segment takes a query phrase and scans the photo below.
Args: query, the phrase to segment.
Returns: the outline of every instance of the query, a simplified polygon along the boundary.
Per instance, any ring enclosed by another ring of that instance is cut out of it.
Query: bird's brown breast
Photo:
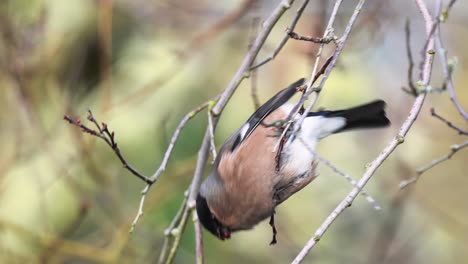
[[[268,217],[272,214],[276,204],[273,200],[274,188],[280,179],[279,173],[276,170],[275,152],[273,151],[277,141],[277,137],[273,137],[275,133],[275,127],[266,127],[260,124],[248,138],[236,149],[232,152],[223,153],[218,169],[219,176],[223,182],[224,190],[223,194],[215,201],[211,201],[210,208],[217,218],[225,225],[233,229],[247,229],[251,228],[260,221]],[[280,110],[276,110],[265,119],[264,123],[280,120],[283,116]]]

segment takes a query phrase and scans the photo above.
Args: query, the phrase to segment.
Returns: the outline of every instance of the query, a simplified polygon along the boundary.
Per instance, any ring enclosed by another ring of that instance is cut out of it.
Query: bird
[[[276,243],[276,229],[274,225],[275,208],[295,193],[301,190],[317,177],[315,170],[317,163],[312,152],[320,140],[332,134],[359,128],[375,128],[388,126],[390,122],[385,113],[385,101],[377,100],[344,110],[308,112],[298,131],[294,134],[291,128],[282,138],[281,123],[283,125],[296,104],[287,102],[295,93],[302,89],[305,80],[303,77],[279,92],[257,109],[239,129],[226,139],[214,161],[212,171],[201,184],[196,200],[196,209],[199,221],[212,234],[221,240],[229,239],[233,232],[251,229],[262,221],[270,217],[270,224],[273,229],[273,238],[270,244]],[[301,115],[297,115],[292,122],[299,120]]]

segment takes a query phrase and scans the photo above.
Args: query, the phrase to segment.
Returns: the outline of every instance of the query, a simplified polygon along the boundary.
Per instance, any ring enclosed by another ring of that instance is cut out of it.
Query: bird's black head
[[[196,200],[196,208],[199,220],[206,229],[211,233],[217,237],[222,240],[229,239],[231,235],[231,230],[227,227],[220,223],[219,221],[211,211],[208,206],[206,199],[202,196],[199,193]]]

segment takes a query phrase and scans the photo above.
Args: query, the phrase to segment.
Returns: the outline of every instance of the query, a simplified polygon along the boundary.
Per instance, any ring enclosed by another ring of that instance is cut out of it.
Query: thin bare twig
[[[349,175],[340,170],[339,168],[334,165],[328,160],[320,155],[314,151],[306,141],[301,137],[298,138],[301,142],[314,157],[334,171],[334,172],[343,177],[352,185],[356,187],[357,182]],[[373,197],[363,190],[362,190],[360,194],[372,205],[375,210],[381,210],[381,208],[378,204]]]
[[[300,110],[306,111],[303,109],[303,102],[299,101],[299,103],[293,108],[284,121],[281,122],[285,123],[283,130],[282,135],[281,133],[280,139],[272,151],[277,153],[276,163],[279,168],[279,164],[281,153],[281,144],[283,144],[287,141],[284,140],[287,132],[288,132],[293,124],[292,119],[293,116],[297,113],[302,114],[298,112],[302,111]],[[316,73],[312,82],[313,83],[322,75],[329,64],[334,55],[331,55],[322,66],[320,70]],[[305,89],[307,89],[304,87],[298,87],[303,93],[301,100],[304,98]]]
[[[459,133],[459,134],[464,135],[468,135],[468,131],[462,129],[457,126],[455,126],[452,122],[448,120],[436,113],[434,108],[431,108],[431,115],[443,122],[449,127],[453,129]]]
[[[437,27],[437,31],[435,33],[435,44],[436,48],[442,67],[445,77],[445,83],[451,100],[454,105],[461,116],[468,122],[468,114],[462,106],[456,97],[455,90],[452,78],[452,72],[449,66],[447,56],[447,50],[444,48],[440,34],[440,27]],[[446,8],[442,12],[438,17],[438,21],[442,22],[446,20],[451,9],[456,0],[451,0]]]
[[[464,143],[452,145],[450,148],[450,152],[447,154],[438,158],[433,160],[427,164],[417,169],[416,173],[417,173],[415,176],[409,179],[401,181],[399,185],[400,189],[405,189],[405,188],[419,180],[420,176],[430,169],[445,161],[449,160],[455,153],[464,148],[468,146],[468,141],[465,141]]]
[[[416,96],[418,95],[418,91],[415,86],[413,81],[413,77],[414,63],[411,48],[411,38],[410,23],[409,19],[407,19],[405,25],[405,32],[406,46],[407,56],[409,64],[408,69],[408,85],[409,89],[405,87],[402,87],[402,90],[411,95]]]
[[[315,246],[339,215],[343,213],[345,209],[349,207],[362,189],[364,187],[380,166],[399,145],[404,142],[404,138],[416,120],[423,105],[427,93],[421,93],[416,98],[411,109],[408,117],[402,125],[398,133],[389,143],[384,149],[369,165],[361,178],[358,182],[356,187],[347,195],[325,220],[317,230],[314,235],[306,244],[299,254],[295,258],[292,263],[297,264],[302,262],[311,249]],[[425,55],[422,80],[421,84],[424,88],[428,86],[431,78],[431,75],[433,59],[431,57],[434,55],[426,51]],[[424,16],[427,34],[427,37],[433,39],[429,32],[433,22],[433,18]],[[416,0],[417,4],[420,9],[427,9],[425,2],[421,0]],[[429,41],[428,49],[433,49],[433,41]]]
[[[214,128],[213,117],[210,110],[206,113],[208,113],[208,128],[210,135],[210,148],[212,153],[212,157],[213,163],[216,158],[217,155],[215,142],[214,137]]]
[[[335,41],[337,40],[336,36],[332,35],[320,38],[321,37],[304,36],[300,35],[295,32],[289,32],[289,37],[294,39],[297,40],[306,41],[315,43],[320,44],[327,44],[333,41]]]
[[[150,187],[151,187],[151,184],[147,184],[141,192],[141,196],[139,205],[137,213],[133,221],[132,222],[130,229],[130,233],[134,231],[134,229],[140,218],[143,214],[143,210],[145,199]]]
[[[221,96],[217,104],[213,108],[212,112],[216,117],[221,113],[225,106],[227,102],[239,85],[247,75],[250,71],[252,69],[252,65],[258,54],[261,48],[264,44],[266,40],[274,26],[282,15],[290,8],[294,0],[282,0],[278,5],[273,11],[270,16],[266,19],[250,50],[249,50],[240,66],[228,85]]]
[[[102,139],[110,146],[121,162],[125,168],[131,172],[131,173],[139,178],[148,184],[152,184],[152,180],[135,169],[128,163],[121,153],[119,148],[115,140],[115,133],[109,131],[106,123],[101,123],[102,127],[100,126],[90,110],[88,110],[88,115],[87,119],[93,123],[96,126],[97,130],[92,129],[82,124],[80,119],[73,120],[70,116],[64,116],[64,120],[71,124],[81,128],[82,132],[87,133]]]
[[[196,263],[199,264],[203,264],[204,260],[203,245],[203,232],[201,224],[199,221],[198,216],[196,213],[191,214],[193,215],[193,219],[195,232],[196,242]]]
[[[188,194],[189,193],[185,192],[184,198],[178,211],[171,222],[171,223],[164,233],[165,237],[158,262],[159,264],[166,263],[170,252],[169,243],[174,242],[174,238],[177,236],[181,236],[182,235],[181,228],[182,227],[180,224],[183,216],[186,214],[187,210],[187,204]],[[170,246],[173,247],[173,245]]]
[[[258,95],[258,68],[256,68],[251,70],[251,95],[255,109],[258,109],[260,106],[260,101]],[[255,4],[254,9],[256,13],[252,20],[251,28],[252,28],[251,34],[248,47],[250,49],[254,40],[254,38],[257,34],[260,23],[259,9],[260,1],[257,1],[256,6]],[[256,62],[256,58],[253,63],[254,65]]]
[[[214,98],[202,104],[191,111],[184,116],[177,127],[172,137],[169,145],[166,151],[163,159],[159,167],[154,174],[150,178],[153,182],[157,181],[160,176],[165,170],[167,166],[168,161],[171,155],[174,148],[176,142],[181,131],[190,120],[197,114],[204,109],[210,106],[214,101],[218,100],[219,96],[219,95]]]
[[[302,4],[296,12],[295,16],[291,23],[286,30],[286,33],[278,45],[275,49],[269,56],[253,66],[250,67],[250,71],[260,67],[264,65],[275,58],[279,53],[285,45],[289,39],[289,33],[293,31],[304,11],[309,2],[309,0],[304,0],[303,4]]]

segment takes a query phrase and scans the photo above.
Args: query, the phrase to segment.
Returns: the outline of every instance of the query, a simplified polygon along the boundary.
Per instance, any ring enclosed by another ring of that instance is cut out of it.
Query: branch
[[[297,264],[302,262],[311,249],[315,246],[332,224],[351,204],[380,166],[399,145],[405,141],[403,140],[417,118],[423,105],[427,93],[422,93],[416,97],[408,117],[402,125],[398,133],[389,143],[384,149],[369,165],[361,178],[358,182],[356,187],[345,197],[326,219],[316,231],[313,237],[309,240],[301,251],[293,261],[292,263]],[[433,60],[432,59],[433,53],[427,52],[425,54],[423,72],[422,87],[428,87],[430,80]],[[432,26],[432,17],[425,17],[426,30]],[[418,6],[422,9],[426,8],[426,4],[421,0],[416,0]],[[428,50],[433,48],[433,41],[429,40]],[[434,39],[428,32],[427,35],[428,39]]]
[[[409,94],[410,94],[416,97],[418,95],[418,91],[415,86],[413,80],[413,76],[414,64],[410,42],[411,44],[411,39],[410,24],[409,19],[407,19],[405,25],[405,30],[406,48],[408,60],[409,62],[408,71],[407,76],[408,74],[408,85],[409,89],[405,87],[402,87],[402,90]]]
[[[218,102],[214,107],[212,111],[213,115],[216,116],[220,115],[226,104],[229,99],[240,84],[244,78],[246,78],[251,69],[253,68],[252,65],[260,50],[264,44],[271,31],[279,19],[284,13],[284,12],[290,8],[294,0],[282,0],[279,4],[273,11],[271,15],[266,19],[253,44],[237,71],[228,85],[221,96]]]
[[[203,264],[204,262],[203,243],[203,229],[196,213],[193,213],[192,216],[194,224],[195,233],[196,241],[196,263],[199,264]]]
[[[405,180],[401,181],[399,185],[400,189],[405,189],[405,188],[419,180],[420,176],[430,169],[445,161],[449,160],[455,153],[464,148],[468,146],[468,141],[462,142],[464,143],[452,145],[450,148],[450,152],[447,154],[436,159],[435,159],[429,163],[419,168],[416,172],[417,172],[416,176],[413,177],[407,180]]]
[[[336,173],[346,179],[349,183],[355,187],[356,187],[357,182],[350,176],[342,171],[334,165],[328,160],[321,156],[311,148],[309,144],[301,137],[298,138],[301,142],[312,155],[321,162],[327,166]],[[371,196],[366,192],[362,190],[360,194],[365,197],[366,200],[372,205],[375,210],[381,210],[381,208],[372,196]]]
[[[200,105],[185,115],[182,119],[174,132],[169,145],[166,151],[163,159],[159,167],[154,174],[150,178],[153,182],[157,181],[160,176],[165,170],[167,166],[168,161],[171,155],[178,138],[181,131],[190,120],[200,112],[214,103],[219,97],[219,95],[212,99]]]
[[[178,243],[175,243],[175,241],[180,241],[180,236],[184,233],[181,231],[185,228],[186,218],[185,221],[182,219],[187,217],[188,213],[187,201],[188,199],[188,194],[187,190],[184,194],[184,198],[178,211],[171,222],[171,223],[164,233],[165,237],[163,245],[161,251],[158,263],[160,264],[165,263],[170,263],[168,260],[171,258],[169,254],[173,251],[175,252],[177,249]],[[173,242],[170,248],[169,243]]]
[[[251,95],[253,102],[254,106],[254,110],[259,108],[261,104],[258,95],[258,68],[254,68],[256,69],[251,69]],[[254,17],[252,19],[251,27],[252,29],[248,47],[250,49],[254,40],[254,36],[256,36],[258,32],[258,30],[260,23],[260,15],[258,11],[260,3],[259,2],[261,1],[257,1],[257,3],[254,7],[255,12],[256,12]],[[254,60],[253,64],[255,64],[257,60]]]
[[[461,135],[468,135],[468,131],[462,129],[457,126],[456,126],[450,121],[449,121],[443,117],[436,113],[434,108],[431,108],[431,115],[443,122],[449,127],[453,129],[459,133]]]
[[[333,41],[335,41],[337,40],[336,36],[332,35],[321,38],[309,36],[303,36],[298,34],[294,32],[290,32],[289,35],[289,37],[294,39],[297,40],[306,41],[315,43],[320,44],[327,44]]]
[[[203,173],[204,173],[210,150],[212,130],[210,129],[215,129],[221,113],[230,98],[242,81],[247,77],[253,63],[260,50],[264,44],[268,36],[276,23],[288,8],[289,9],[294,0],[282,0],[265,21],[250,49],[236,72],[217,102],[211,110],[212,120],[212,124],[207,127],[200,149],[198,153],[197,163],[190,187],[188,193],[188,199],[186,203],[186,207],[192,214],[195,211],[196,197],[198,193]],[[167,252],[176,252],[178,245],[177,240],[170,246],[166,242],[161,253],[160,260],[165,257]],[[196,253],[200,256],[203,254],[201,245],[202,241],[201,237],[196,237],[196,247],[200,252]],[[184,213],[180,221],[186,223],[189,213]],[[194,221],[195,227],[196,229],[199,221]]]
[[[440,34],[440,28],[439,26],[435,33],[435,44],[436,48],[442,67],[445,77],[445,83],[447,87],[451,101],[455,106],[460,115],[468,122],[468,114],[461,105],[456,97],[455,90],[453,83],[451,71],[449,65],[447,58],[447,52],[443,45],[442,40]],[[449,12],[456,0],[451,0],[446,8],[442,12],[438,18],[439,23],[446,21],[448,16]]]
[[[106,123],[101,123],[102,127],[98,124],[98,121],[94,117],[91,111],[92,110],[88,110],[88,115],[87,119],[91,122],[96,126],[97,130],[88,127],[82,124],[80,119],[73,120],[72,118],[66,115],[64,116],[64,120],[71,124],[81,128],[82,132],[95,136],[101,139],[107,143],[112,149],[119,159],[123,165],[123,167],[130,171],[134,175],[142,180],[148,184],[152,184],[153,183],[151,179],[144,175],[139,172],[131,166],[128,163],[121,153],[119,148],[115,140],[115,135],[114,131],[110,132]]]
[[[283,38],[273,52],[266,58],[259,63],[258,63],[253,66],[251,66],[250,70],[253,70],[258,68],[264,65],[275,58],[279,53],[285,45],[289,39],[289,33],[293,31],[304,11],[309,2],[309,0],[304,0],[303,4],[300,7],[296,12],[295,16],[288,28],[286,29],[286,33]]]
[[[81,128],[82,132],[98,137],[105,141],[112,149],[124,166],[127,169],[134,175],[144,181],[146,185],[141,192],[141,197],[137,213],[131,225],[129,232],[133,232],[135,227],[143,213],[143,208],[147,193],[151,187],[158,179],[165,170],[168,162],[179,136],[181,131],[190,120],[197,114],[209,106],[214,104],[214,102],[219,96],[216,97],[202,104],[185,115],[180,122],[173,134],[169,145],[166,151],[163,159],[159,167],[154,174],[150,177],[145,176],[132,167],[123,156],[120,151],[114,137],[115,133],[108,130],[108,125],[102,122],[102,128],[89,109],[87,119],[96,126],[97,130],[95,130],[86,126],[81,123],[80,119],[74,120],[68,116],[64,116],[64,119],[71,124]]]
[[[443,1],[439,0],[438,5],[439,10],[435,13],[437,14],[430,31],[430,34],[434,34],[435,43],[445,76],[445,80],[443,85],[442,90],[448,87],[450,98],[460,114],[468,121],[468,117],[462,106],[459,103],[455,96],[453,83],[451,76],[453,68],[447,63],[447,52],[443,46],[440,34],[440,22],[445,22],[448,16],[450,10],[455,2],[455,0],[451,0],[447,6],[441,12],[442,2]],[[401,190],[417,181],[423,173],[437,165],[449,159],[460,149],[465,147],[466,142],[460,145],[452,145],[450,153],[434,160],[428,164],[423,166],[416,171],[416,175],[409,179],[401,181],[399,185]],[[443,122],[449,127],[463,135],[468,135],[468,131],[462,129],[455,125],[450,121],[436,113],[434,108],[431,108],[431,115]],[[430,91],[427,88],[426,91]]]

